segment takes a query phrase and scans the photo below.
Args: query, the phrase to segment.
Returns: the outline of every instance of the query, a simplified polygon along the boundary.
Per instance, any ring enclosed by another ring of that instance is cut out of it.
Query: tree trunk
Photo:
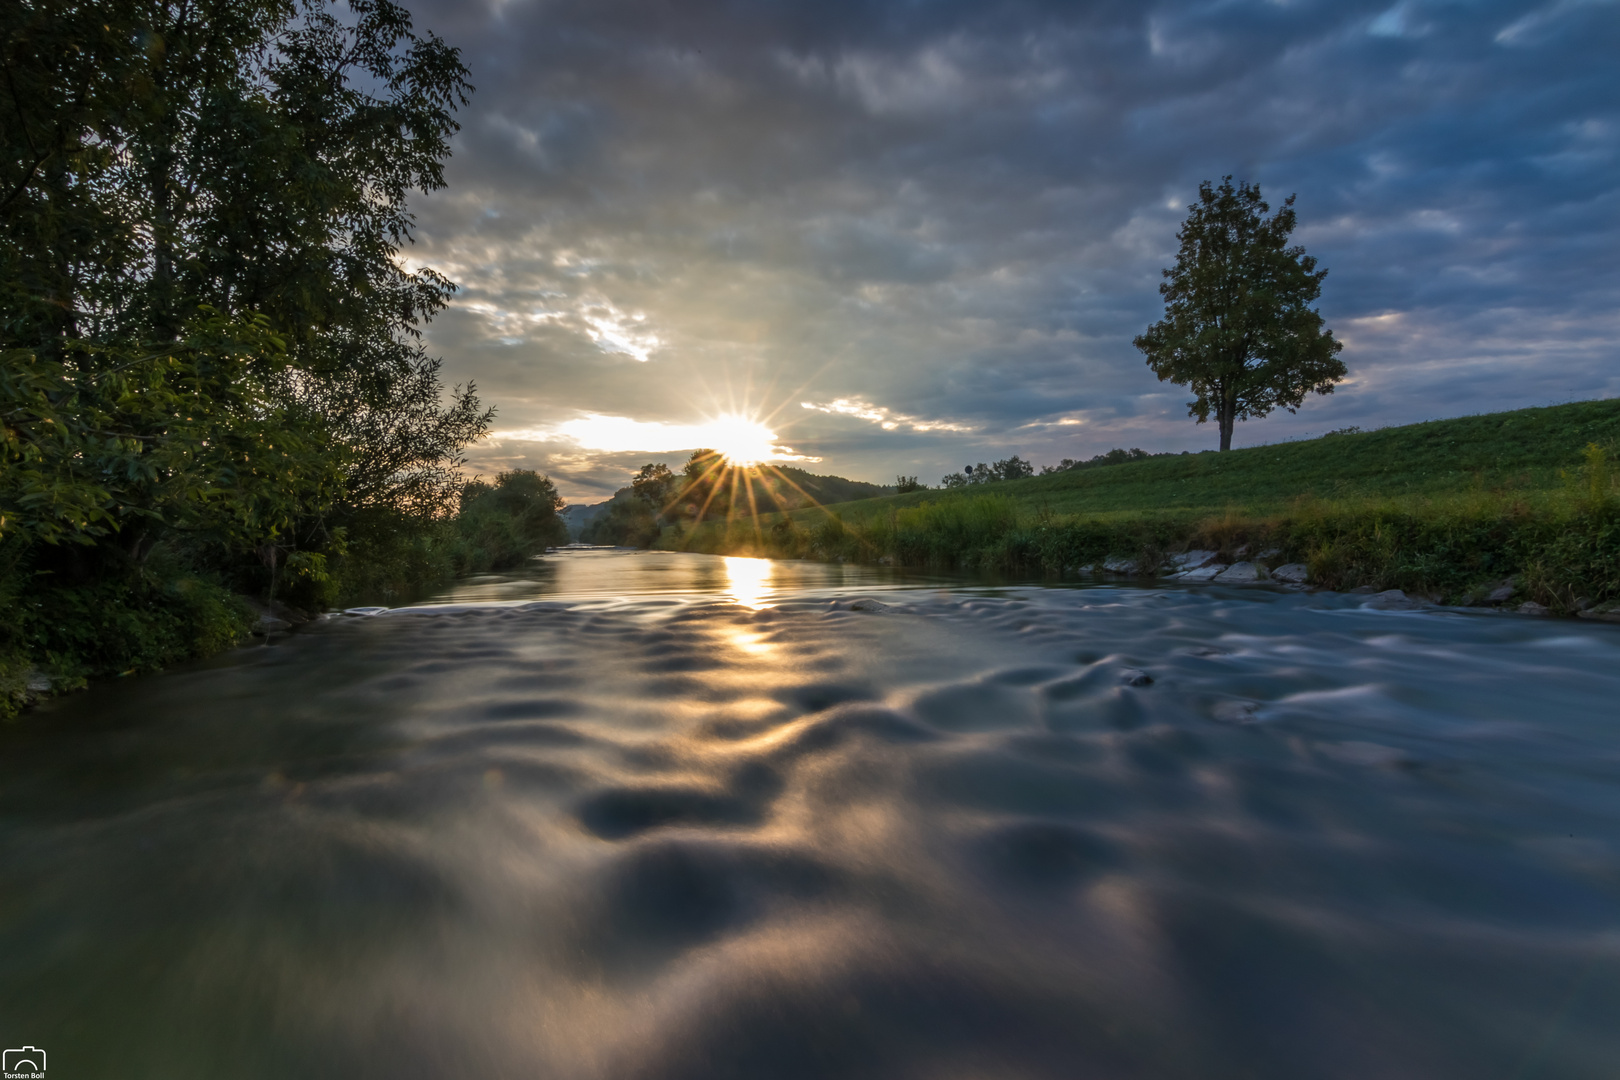
[[[1235,402],[1228,394],[1223,391],[1217,407],[1217,416],[1220,438],[1220,451],[1224,452],[1230,450],[1235,420]]]

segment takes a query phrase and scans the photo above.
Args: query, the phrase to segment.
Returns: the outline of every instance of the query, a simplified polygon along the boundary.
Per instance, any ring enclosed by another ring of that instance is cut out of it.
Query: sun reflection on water
[[[764,602],[771,594],[772,563],[768,559],[737,557],[725,557],[724,561],[728,582],[729,595],[739,604],[752,610],[760,610],[771,605]]]

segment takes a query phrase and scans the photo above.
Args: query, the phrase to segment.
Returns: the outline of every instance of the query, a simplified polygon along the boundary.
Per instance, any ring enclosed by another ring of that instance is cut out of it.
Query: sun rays
[[[744,414],[722,414],[704,425],[704,442],[734,465],[744,467],[756,466],[778,456],[775,433],[764,424]]]
[[[728,534],[738,522],[745,522],[759,551],[767,547],[760,521],[761,514],[784,513],[811,507],[830,515],[817,499],[782,468],[764,459],[760,452],[770,444],[759,433],[771,434],[765,424],[741,414],[733,414],[738,422],[730,430],[736,434],[735,441],[727,440],[727,446],[706,447],[694,453],[685,470],[686,481],[660,509],[660,517],[683,519],[683,527],[689,531],[710,521],[723,521]]]
[[[723,528],[734,548],[764,552],[770,548],[760,517],[813,509],[830,515],[803,482],[805,474],[786,466],[819,462],[821,458],[797,452],[782,441],[799,413],[789,408],[802,399],[805,385],[782,394],[779,386],[755,387],[750,379],[743,385],[705,386],[700,378],[691,389],[708,407],[689,401],[699,419],[685,423],[593,414],[573,418],[549,430],[585,448],[620,453],[668,454],[673,447],[697,447],[686,462],[653,499],[655,525],[661,529],[672,529],[679,535],[665,538],[683,549],[703,526]],[[654,487],[637,482],[637,492],[650,495]],[[782,520],[769,522],[774,534],[784,528]]]

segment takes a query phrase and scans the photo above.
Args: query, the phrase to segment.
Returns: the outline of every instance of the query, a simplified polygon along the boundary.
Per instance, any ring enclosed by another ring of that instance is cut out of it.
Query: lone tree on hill
[[[1160,291],[1166,302],[1166,316],[1133,341],[1160,380],[1189,386],[1197,395],[1188,410],[1202,424],[1213,414],[1220,428],[1220,451],[1229,450],[1235,421],[1264,416],[1278,406],[1295,412],[1307,393],[1329,394],[1347,372],[1338,354],[1343,348],[1310,304],[1318,298],[1326,270],[1316,270],[1316,259],[1286,244],[1296,222],[1292,194],[1270,218],[1258,185],[1241,182],[1235,189],[1228,175],[1218,188],[1205,181],[1178,235],[1180,246],[1175,267],[1164,271]]]

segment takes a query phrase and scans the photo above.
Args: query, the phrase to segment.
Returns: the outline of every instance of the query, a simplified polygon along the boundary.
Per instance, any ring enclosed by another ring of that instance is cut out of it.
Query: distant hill
[[[895,488],[834,476],[818,475],[796,468],[773,465],[727,473],[717,499],[699,494],[683,496],[692,500],[686,513],[695,513],[700,507],[706,515],[716,517],[778,511],[788,511],[893,495]],[[635,499],[631,487],[620,488],[611,499],[595,505],[566,507],[562,513],[572,539],[586,542],[644,546],[653,542],[659,531],[651,508]]]
[[[797,468],[782,466],[771,466],[763,472],[766,477],[776,476],[791,481],[791,485],[774,484],[775,489],[783,493],[784,497],[791,499],[794,485],[816,503],[824,505],[878,497],[894,493],[894,487],[830,476],[812,474]],[[797,505],[806,505],[806,500],[800,498]]]
[[[570,539],[575,541],[579,540],[583,531],[607,509],[611,500],[605,500],[601,503],[588,505],[576,504],[569,504],[560,511],[560,515],[568,529]]]

